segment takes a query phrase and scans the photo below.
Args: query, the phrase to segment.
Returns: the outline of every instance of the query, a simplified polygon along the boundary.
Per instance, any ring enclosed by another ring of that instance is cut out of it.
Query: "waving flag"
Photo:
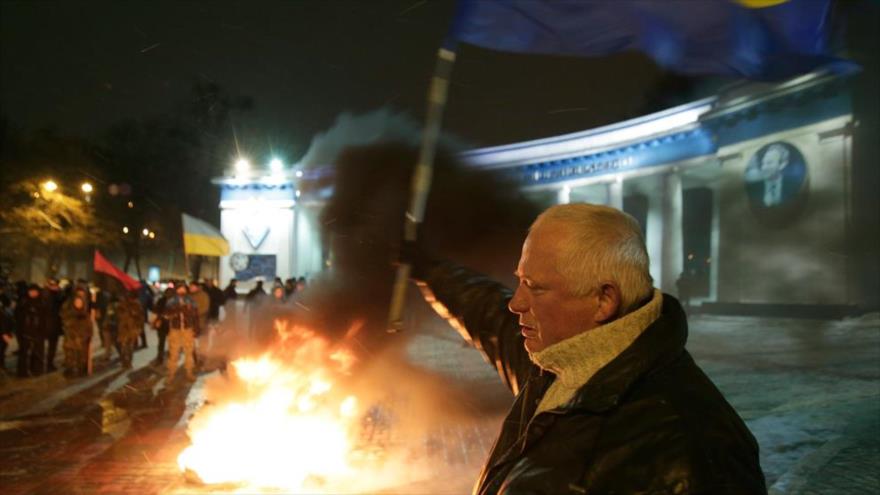
[[[224,256],[229,254],[230,250],[228,242],[223,236],[220,231],[207,222],[186,214],[182,214],[182,220],[184,244],[184,250],[185,254],[203,255],[212,256]]]
[[[763,80],[780,79],[811,71],[823,66],[832,70],[844,70],[855,65],[830,56],[828,49],[830,0],[484,0],[462,0],[450,34],[457,40],[495,50],[526,53],[580,56],[599,56],[617,52],[634,50],[646,53],[664,68],[681,73],[696,75],[724,75]]]
[[[140,282],[131,277],[114,265],[101,254],[100,251],[96,250],[94,255],[93,268],[96,273],[102,273],[114,278],[120,282],[127,291],[135,290],[139,289],[141,285]]]

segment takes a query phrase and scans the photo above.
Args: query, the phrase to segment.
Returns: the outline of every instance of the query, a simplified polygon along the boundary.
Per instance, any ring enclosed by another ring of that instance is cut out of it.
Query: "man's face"
[[[73,305],[75,309],[80,310],[84,307],[85,304],[83,299],[79,296],[77,296],[73,301]]]
[[[38,290],[36,289],[29,289],[27,293],[30,298],[33,299],[37,298],[40,294]]]
[[[774,175],[780,173],[787,164],[787,160],[784,158],[782,153],[774,149],[770,149],[764,155],[762,159],[762,169]]]
[[[584,296],[577,296],[573,294],[565,277],[557,269],[559,246],[570,234],[565,226],[548,222],[532,230],[524,243],[516,274],[519,279],[519,284],[509,304],[510,311],[519,315],[520,330],[525,338],[525,347],[529,353],[536,353],[552,345],[597,326],[596,315],[599,297],[594,293]]]
[[[177,287],[176,292],[179,296],[184,296],[188,293],[187,292],[186,286],[185,286],[182,285]]]
[[[190,293],[194,293],[198,292],[200,288],[199,286],[195,284],[191,284],[190,286],[189,284],[189,291]]]

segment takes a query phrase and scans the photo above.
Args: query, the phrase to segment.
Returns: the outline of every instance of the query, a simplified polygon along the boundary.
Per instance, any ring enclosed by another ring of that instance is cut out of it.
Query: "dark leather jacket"
[[[27,338],[42,339],[48,337],[49,322],[48,324],[49,312],[45,300],[40,296],[33,298],[26,296],[17,304],[14,314],[16,322],[17,335]]]
[[[677,300],[664,294],[661,317],[638,337],[630,347],[595,374],[566,405],[535,415],[538,403],[555,377],[531,363],[519,332],[518,317],[506,309],[512,293],[501,285],[451,263],[441,263],[429,270],[420,285],[429,302],[481,351],[516,397],[479,480],[475,494],[766,494],[766,486],[759,463],[757,442],[737,414],[684,348],[687,337],[686,317]]]

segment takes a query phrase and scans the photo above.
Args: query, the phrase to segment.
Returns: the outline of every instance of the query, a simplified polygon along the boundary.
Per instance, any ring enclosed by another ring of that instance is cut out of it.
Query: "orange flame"
[[[329,481],[355,480],[358,476],[355,441],[359,426],[360,404],[356,396],[344,390],[342,384],[355,362],[355,355],[344,347],[335,346],[312,330],[276,321],[278,343],[273,350],[259,356],[239,359],[231,363],[228,379],[235,389],[225,400],[203,407],[191,420],[188,429],[191,444],[177,457],[181,471],[192,470],[207,484],[233,483],[254,489],[269,488],[296,491],[340,490]]]

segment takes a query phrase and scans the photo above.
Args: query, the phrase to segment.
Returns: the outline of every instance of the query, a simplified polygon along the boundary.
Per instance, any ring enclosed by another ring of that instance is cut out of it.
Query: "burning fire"
[[[336,345],[306,328],[290,327],[284,322],[275,322],[280,342],[271,350],[259,356],[239,359],[231,363],[221,400],[206,404],[190,421],[188,434],[192,443],[177,457],[181,471],[191,471],[207,484],[234,484],[252,489],[269,488],[290,491],[339,491],[345,489],[344,485],[358,481],[364,458],[359,452],[358,437],[364,412],[358,398],[348,391],[355,355],[343,346]],[[358,326],[352,326],[348,338],[357,332]]]

